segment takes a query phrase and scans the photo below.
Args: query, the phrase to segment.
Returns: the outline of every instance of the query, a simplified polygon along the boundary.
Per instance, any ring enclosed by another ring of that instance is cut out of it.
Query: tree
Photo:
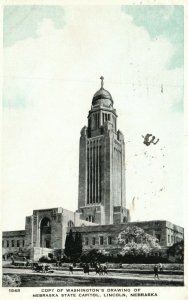
[[[71,257],[73,256],[75,252],[74,247],[75,249],[75,242],[71,228],[68,234],[67,233],[65,244],[65,248],[64,252],[67,257]]]
[[[75,239],[74,237],[71,228],[68,234],[67,233],[65,244],[65,248],[64,252],[67,257],[76,258],[80,257],[82,253],[82,238],[80,233],[76,232],[75,235]]]
[[[151,247],[159,247],[158,243],[158,239],[146,233],[145,232],[142,228],[135,226],[128,226],[124,231],[120,232],[119,236],[118,237],[118,244],[123,246],[129,243],[144,244],[146,244]]]
[[[76,232],[75,235],[75,239],[74,252],[74,256],[79,257],[81,256],[82,252],[82,240],[81,233]]]
[[[183,263],[184,259],[184,242],[183,240],[174,244],[167,250],[167,254],[170,261],[174,262]]]
[[[82,248],[83,250],[82,241],[82,236],[80,232],[79,235],[79,240],[78,245],[79,243],[79,249],[78,247],[80,255],[82,254]]]
[[[153,249],[159,249],[160,247],[158,243],[158,239],[146,233],[143,229],[136,226],[128,226],[124,231],[120,232],[119,236],[118,237],[118,245],[120,246],[120,250],[119,254],[124,257],[124,259],[130,262],[134,262],[143,260],[146,257],[151,253]]]

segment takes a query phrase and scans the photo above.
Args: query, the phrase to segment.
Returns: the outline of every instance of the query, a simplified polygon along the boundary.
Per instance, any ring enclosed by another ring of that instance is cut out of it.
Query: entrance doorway
[[[44,217],[41,222],[40,229],[40,247],[45,248],[51,248],[51,222],[49,218],[45,217]]]

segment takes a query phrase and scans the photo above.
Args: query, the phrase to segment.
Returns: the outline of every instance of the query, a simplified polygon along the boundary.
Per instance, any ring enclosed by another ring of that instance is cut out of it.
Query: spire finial
[[[102,76],[100,77],[101,81],[101,88],[103,88],[104,82],[104,77]]]

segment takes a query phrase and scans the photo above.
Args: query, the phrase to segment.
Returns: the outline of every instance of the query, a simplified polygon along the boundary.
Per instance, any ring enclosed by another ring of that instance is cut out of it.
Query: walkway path
[[[109,282],[113,280],[113,282],[117,281],[122,283],[122,286],[126,285],[125,282],[131,282],[131,279],[135,283],[140,283],[141,286],[141,281],[145,285],[155,285],[157,282],[157,285],[183,285],[183,275],[166,275],[160,274],[158,279],[155,280],[153,274],[144,274],[116,273],[112,272],[108,274],[102,275],[96,275],[95,272],[92,272],[88,275],[83,273],[83,271],[78,271],[72,274],[67,271],[54,271],[54,273],[40,273],[33,271],[30,269],[19,269],[3,268],[3,274],[15,274],[26,277],[31,277],[40,276],[42,280],[42,278],[51,278],[52,281],[55,280],[55,277],[60,278],[75,280],[75,282],[78,280],[83,279],[91,283],[93,279],[96,285],[99,281],[105,281],[103,282],[109,281]]]

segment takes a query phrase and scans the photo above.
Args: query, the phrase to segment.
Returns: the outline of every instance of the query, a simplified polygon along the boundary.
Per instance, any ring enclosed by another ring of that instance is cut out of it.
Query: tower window
[[[17,240],[17,247],[20,247],[20,242],[21,241]]]
[[[9,241],[7,239],[7,247],[9,247]]]
[[[108,119],[110,122],[110,114],[108,114]]]
[[[68,227],[73,227],[74,225],[73,221],[71,220],[69,220],[68,223]]]
[[[97,126],[99,129],[99,112],[97,115]]]
[[[92,222],[93,224],[94,220],[94,216],[88,215],[90,216],[86,217],[86,221]]]
[[[14,241],[13,239],[12,241],[12,247],[14,247],[15,246]]]
[[[95,245],[96,240],[94,236],[92,239],[92,245]]]
[[[94,117],[94,127],[97,127],[97,122],[98,124],[97,118],[97,114],[95,114]]]

